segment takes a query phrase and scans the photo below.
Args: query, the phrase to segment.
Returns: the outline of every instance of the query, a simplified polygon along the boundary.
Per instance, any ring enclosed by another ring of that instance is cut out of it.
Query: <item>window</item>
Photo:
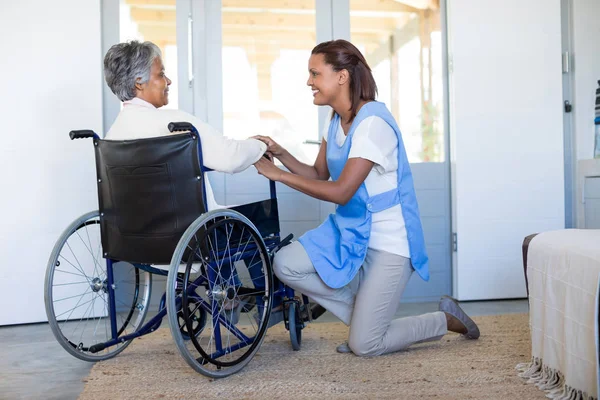
[[[153,42],[161,49],[165,73],[172,81],[169,91],[169,103],[165,108],[178,109],[177,61],[176,24],[176,0],[156,0],[151,2],[143,0],[120,0],[120,41],[136,40]]]
[[[442,35],[441,36],[439,2],[428,0],[395,1],[391,0],[368,2],[361,0],[350,0],[351,32],[352,41],[363,53],[373,72],[378,88],[379,96],[378,100],[385,103],[394,116],[401,130],[410,162],[444,162],[444,133]]]
[[[319,147],[304,141],[318,139],[318,107],[312,104],[312,94],[306,83],[308,76],[308,62],[312,48],[316,45],[315,0],[298,0],[291,2],[259,2],[235,0],[222,0],[222,50],[224,135],[241,139],[257,134],[270,136],[303,162],[313,163]],[[270,3],[272,7],[266,8]]]

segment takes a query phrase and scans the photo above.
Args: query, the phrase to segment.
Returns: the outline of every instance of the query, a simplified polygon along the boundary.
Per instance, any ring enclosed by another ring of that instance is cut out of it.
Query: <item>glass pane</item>
[[[408,156],[409,162],[441,162],[445,160],[444,143],[444,128],[442,50],[439,1],[433,0],[406,0],[402,1],[382,0],[376,2],[361,0],[350,0],[351,28],[351,40],[363,53],[373,71],[379,92],[379,100],[386,104],[396,119],[402,132]]]
[[[312,102],[312,94],[306,83],[308,76],[308,60],[312,49],[316,43],[315,0],[296,0],[292,2],[267,1],[222,0],[222,41],[224,134],[229,137],[243,139],[255,134],[270,135],[303,162],[312,163],[316,157],[318,146],[303,143],[306,139],[318,140],[318,109]]]
[[[176,24],[176,0],[120,0],[120,41],[137,40],[154,42],[161,50],[166,74],[172,81],[169,91],[169,103],[165,108],[178,109],[178,94]]]

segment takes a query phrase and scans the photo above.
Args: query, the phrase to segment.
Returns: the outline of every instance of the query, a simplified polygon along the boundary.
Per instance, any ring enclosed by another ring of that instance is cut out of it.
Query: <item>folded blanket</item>
[[[530,323],[532,346],[532,362],[519,365],[520,375],[549,393],[547,397],[554,399],[579,399],[598,398],[599,361],[598,356],[598,301],[600,270],[600,230],[572,230],[549,231],[538,235],[529,243],[527,274],[529,285]]]

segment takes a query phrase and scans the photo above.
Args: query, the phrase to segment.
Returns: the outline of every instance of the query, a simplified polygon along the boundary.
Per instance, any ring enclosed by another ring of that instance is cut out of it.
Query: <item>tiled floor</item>
[[[55,340],[47,323],[16,326],[0,327],[0,399],[76,399],[84,387],[82,380],[88,374],[93,364],[76,359],[68,354]],[[468,302],[460,304],[470,316],[528,312],[527,300],[505,300],[503,301]],[[416,315],[437,310],[437,303],[407,303],[400,306],[397,316]],[[327,313],[318,319],[321,322],[337,321],[335,317]]]

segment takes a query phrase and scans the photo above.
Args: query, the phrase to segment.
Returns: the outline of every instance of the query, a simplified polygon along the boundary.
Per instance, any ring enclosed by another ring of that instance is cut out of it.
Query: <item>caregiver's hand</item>
[[[264,176],[271,180],[276,181],[280,181],[283,171],[279,168],[269,159],[263,156],[261,159],[254,164],[259,174]]]
[[[285,151],[285,149],[268,136],[256,135],[251,138],[259,140],[263,142],[267,145],[267,149],[266,152],[269,156],[274,157],[279,157],[283,155]]]

